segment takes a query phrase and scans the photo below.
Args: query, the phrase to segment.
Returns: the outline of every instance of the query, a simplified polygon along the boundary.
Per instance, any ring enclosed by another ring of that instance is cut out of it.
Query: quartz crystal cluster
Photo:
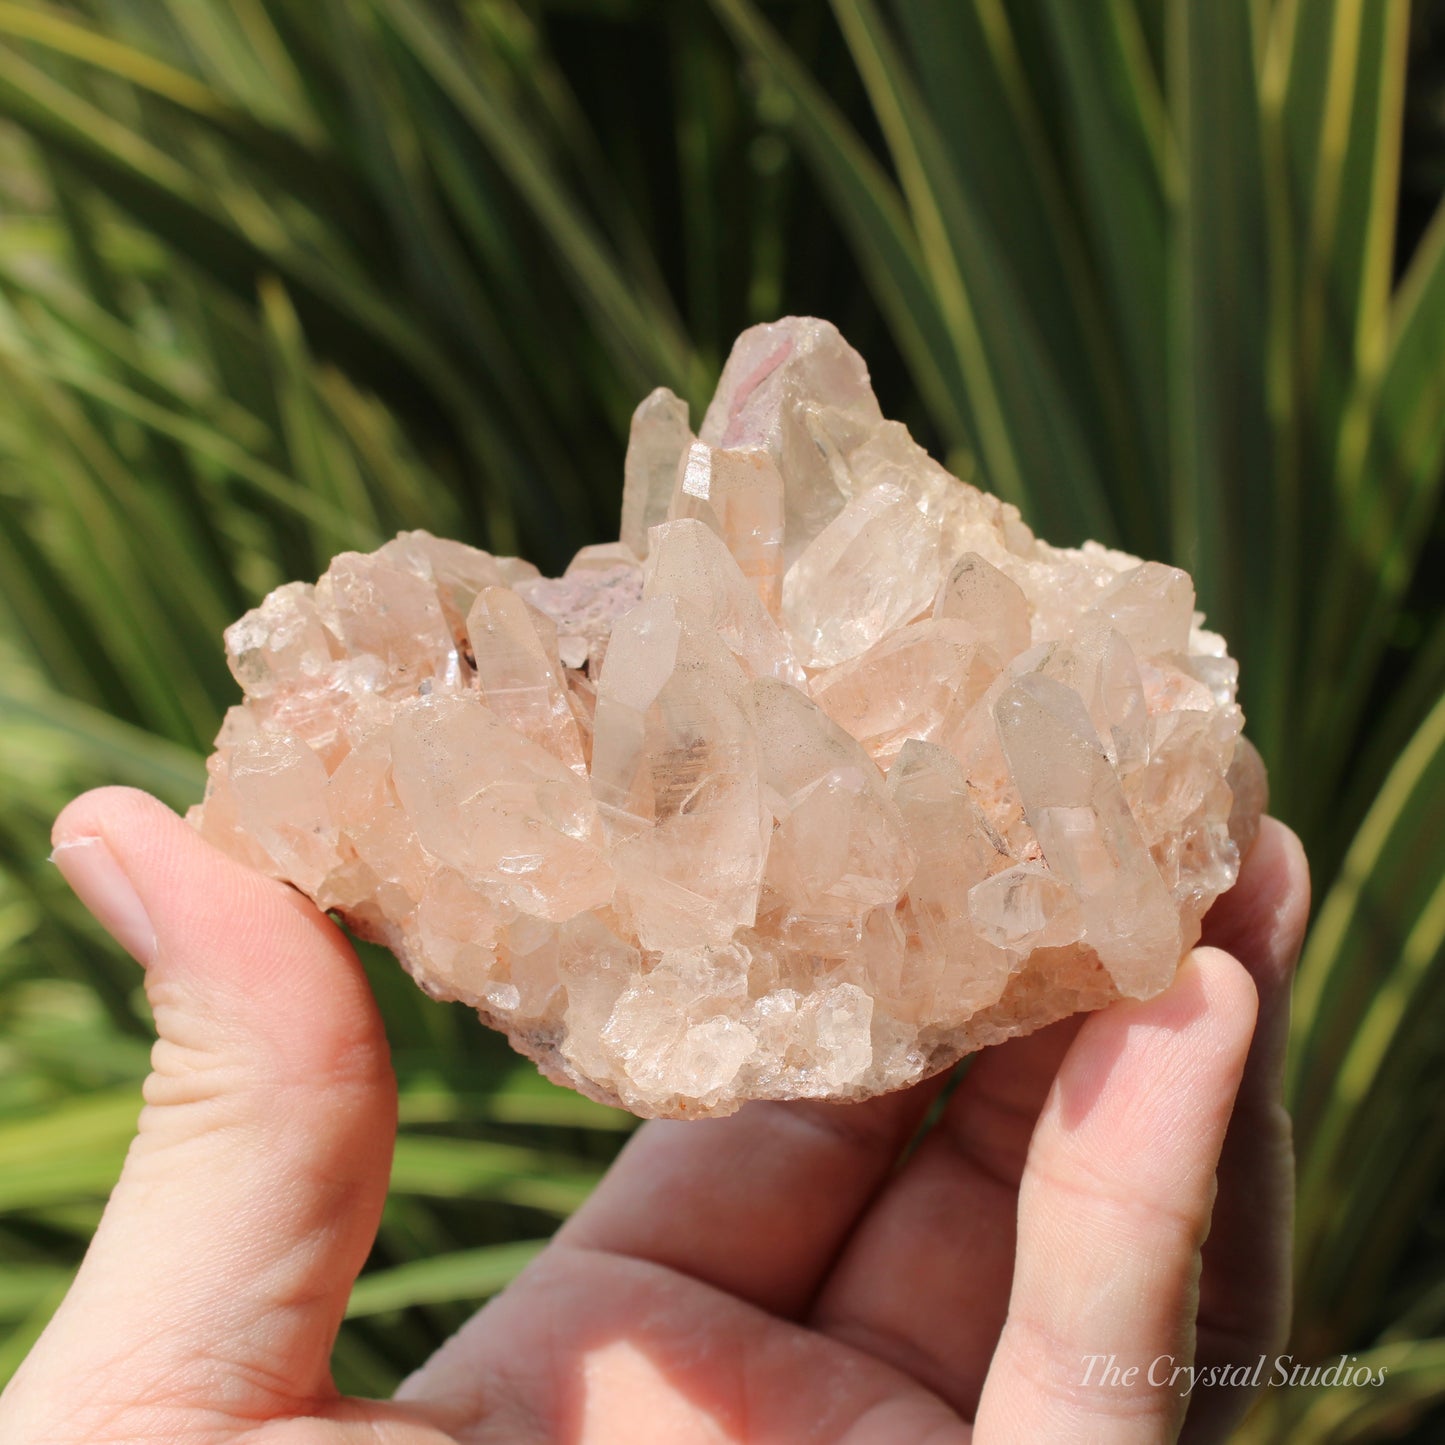
[[[643,1115],[726,1114],[748,1098],[861,1098],[910,1084],[979,1047],[1169,983],[1213,899],[1232,884],[1264,803],[1264,771],[1241,733],[1234,664],[1198,614],[1187,574],[1094,545],[1061,550],[1036,539],[1014,508],[952,477],[878,408],[863,361],[825,321],[789,318],[740,337],[696,436],[683,401],[659,389],[637,408],[626,459],[621,541],[582,550],[561,578],[421,531],[334,560],[318,583],[284,585],[226,632],[227,653],[246,700],[226,717],[195,823],[210,841],[303,891],[361,935],[388,945],[427,992],[471,1005],[554,1078]]]

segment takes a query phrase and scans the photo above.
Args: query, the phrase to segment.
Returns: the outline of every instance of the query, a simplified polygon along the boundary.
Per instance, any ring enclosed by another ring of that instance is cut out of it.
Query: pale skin
[[[981,1054],[917,1149],[898,1162],[945,1080],[858,1105],[756,1103],[721,1121],[648,1123],[541,1257],[384,1403],[338,1396],[328,1360],[352,1282],[369,1251],[387,1186],[397,1101],[381,1021],[356,958],[340,932],[300,895],[221,856],[153,798],[110,788],[78,798],[55,824],[56,861],[84,902],[142,964],[159,1034],[136,1139],[89,1253],[60,1311],[0,1400],[0,1438],[12,1445],[187,1441],[268,1445],[675,1445],[727,1441],[869,1445],[1222,1441],[1251,1401],[1248,1389],[1149,1383],[1149,1363],[1233,1364],[1282,1349],[1288,1311],[1292,1149],[1280,1093],[1288,983],[1309,908],[1307,868],[1294,835],[1270,821],[1167,993],[1065,1023]],[[1132,1384],[1085,1379],[1090,1356],[1141,1366]]]

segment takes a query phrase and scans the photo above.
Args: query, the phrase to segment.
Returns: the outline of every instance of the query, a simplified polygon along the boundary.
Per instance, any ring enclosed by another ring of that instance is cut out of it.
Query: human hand
[[[9,1445],[171,1441],[298,1445],[440,1445],[444,1442],[787,1442],[1021,1442],[1221,1440],[1248,1403],[1249,1391],[1149,1381],[1151,1361],[1207,1366],[1253,1360],[1281,1346],[1288,1313],[1292,1154],[1280,1093],[1289,976],[1308,912],[1307,868],[1293,834],[1268,821],[1235,889],[1218,903],[1171,990],[982,1052],[917,1147],[899,1162],[946,1079],[857,1105],[754,1103],[726,1120],[646,1124],[592,1197],[529,1268],[386,1402],[340,1399],[330,1380],[329,1357],[351,1286],[375,1234],[387,1183],[397,1101],[381,1023],[358,962],[339,931],[300,895],[223,857],[153,798],[109,788],[77,799],[56,822],[56,861],[84,902],[142,964],[159,1034],[136,1141],[71,1293],[0,1401],[0,1437]],[[1132,1386],[1088,1379],[1089,1356],[1140,1367]]]

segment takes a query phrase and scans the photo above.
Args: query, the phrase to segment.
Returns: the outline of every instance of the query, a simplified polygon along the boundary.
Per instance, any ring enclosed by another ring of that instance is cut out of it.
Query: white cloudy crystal
[[[950,476],[878,409],[863,362],[826,321],[790,318],[740,336],[696,436],[683,401],[661,388],[637,408],[626,460],[621,541],[582,550],[562,577],[415,531],[370,554],[339,555],[316,585],[288,583],[226,632],[228,656],[246,700],[227,715],[193,821],[213,842],[334,909],[359,935],[388,944],[428,993],[469,1003],[554,1078],[643,1115],[726,1114],[748,1098],[861,1098],[906,1086],[976,1049],[1121,997],[1146,997],[1167,986],[1212,900],[1233,883],[1266,801],[1263,767],[1241,733],[1234,664],[1202,623],[1187,574],[1094,545],[1060,550],[1036,539],[1014,509]]]

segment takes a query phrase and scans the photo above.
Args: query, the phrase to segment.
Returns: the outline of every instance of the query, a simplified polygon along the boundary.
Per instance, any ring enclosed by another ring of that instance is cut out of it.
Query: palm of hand
[[[75,802],[57,823],[57,860],[85,902],[144,963],[159,1033],[139,1136],[80,1275],[55,1320],[0,1401],[0,1436],[16,1445],[93,1441],[248,1441],[258,1445],[438,1445],[442,1442],[776,1442],[1129,1441],[1221,1440],[1248,1401],[1247,1391],[1185,1388],[1169,1367],[1251,1361],[1279,1346],[1287,1316],[1290,1150],[1279,1094],[1287,981],[1307,913],[1307,879],[1296,841],[1270,823],[1171,991],[984,1052],[914,1149],[906,1151],[945,1080],[857,1106],[754,1104],[728,1120],[648,1124],[552,1246],[386,1403],[339,1399],[330,1383],[329,1354],[352,1282],[371,1244],[386,1186],[396,1101],[380,1023],[357,962],[338,932],[303,899],[218,855],[150,798],[108,789]],[[1131,1385],[1100,1381],[1102,1355],[1138,1370]]]

